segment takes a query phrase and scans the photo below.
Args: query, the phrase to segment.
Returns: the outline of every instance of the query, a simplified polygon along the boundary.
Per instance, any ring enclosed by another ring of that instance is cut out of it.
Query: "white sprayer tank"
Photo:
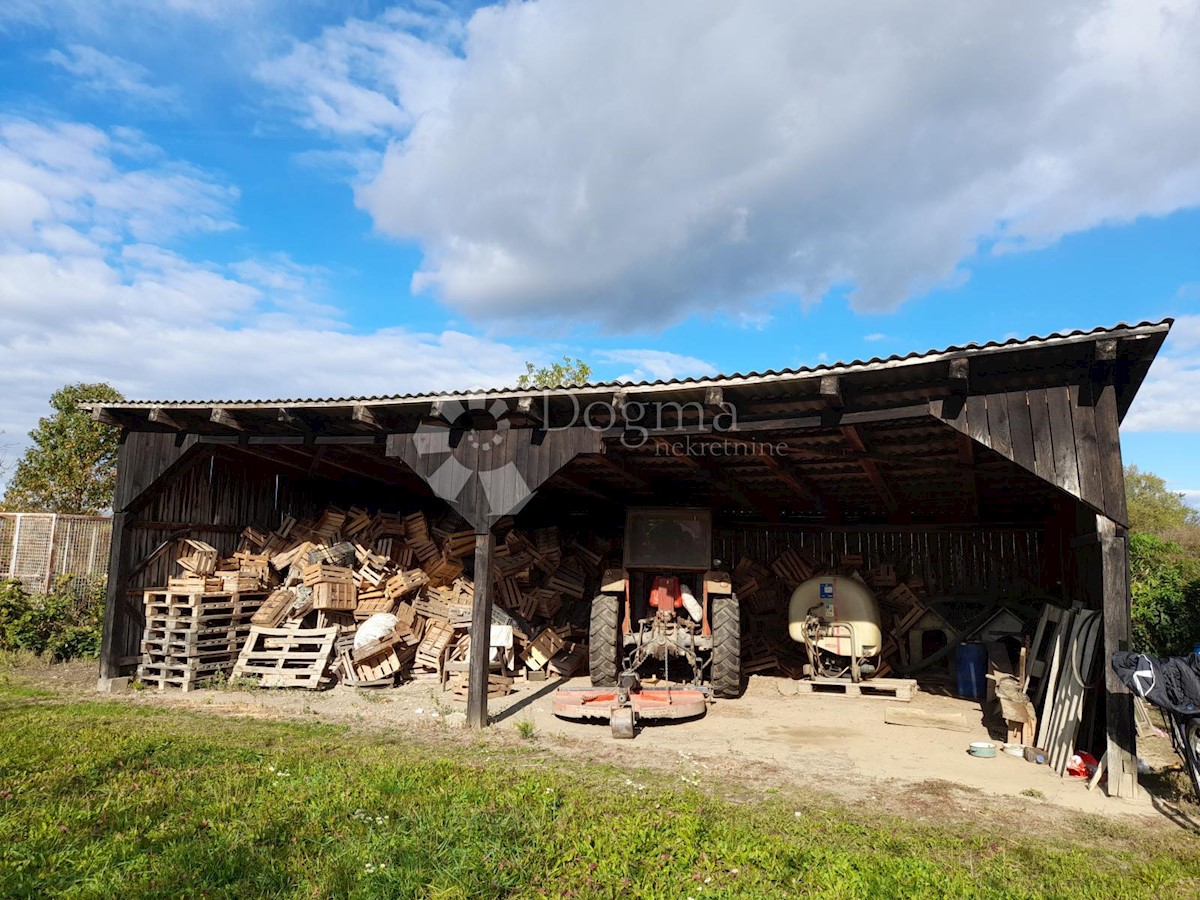
[[[817,641],[820,648],[836,655],[862,658],[876,655],[880,652],[882,641],[879,607],[873,593],[861,582],[851,577],[831,575],[813,577],[799,585],[792,593],[789,605],[789,634],[794,641],[804,642],[804,623],[809,611],[827,625],[834,622],[850,624],[854,629],[855,646],[852,650],[848,632],[844,629],[833,629],[830,635]]]

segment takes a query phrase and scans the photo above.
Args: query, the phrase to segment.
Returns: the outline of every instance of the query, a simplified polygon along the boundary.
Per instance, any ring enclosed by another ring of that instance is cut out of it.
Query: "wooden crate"
[[[312,586],[312,608],[316,610],[335,611],[354,611],[358,604],[357,589],[353,583],[330,582],[326,581],[317,583]]]
[[[506,696],[512,692],[514,679],[508,676],[495,673],[489,673],[487,699],[498,699]],[[469,689],[469,676],[465,674],[457,675],[448,683],[453,699],[464,702],[468,699]]]
[[[439,671],[447,649],[454,635],[454,630],[448,623],[430,620],[426,626],[425,633],[418,647],[415,659],[416,664],[433,671]]]
[[[268,627],[276,627],[286,618],[288,611],[297,599],[295,591],[288,589],[281,589],[275,591],[266,598],[262,605],[254,614],[251,619],[252,624]]]
[[[562,637],[552,629],[546,628],[526,645],[522,658],[529,669],[540,670],[557,654],[564,648],[564,642]]]
[[[785,551],[774,560],[771,566],[771,571],[793,589],[813,576],[814,564],[797,550],[793,548]]]

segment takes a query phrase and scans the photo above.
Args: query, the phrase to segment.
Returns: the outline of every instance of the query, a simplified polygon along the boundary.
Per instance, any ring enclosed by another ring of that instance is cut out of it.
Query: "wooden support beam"
[[[232,414],[227,410],[219,407],[212,409],[210,416],[210,421],[219,425],[239,431],[245,430],[244,428]]]
[[[312,431],[305,417],[297,411],[280,407],[276,413],[276,421],[281,425],[296,431],[307,432]]]
[[[184,426],[160,407],[155,407],[150,410],[148,414],[148,421],[181,431],[186,430]]]
[[[704,404],[706,410],[711,414],[715,416],[727,412],[724,406],[725,402],[723,390],[720,386],[710,386],[706,388]]]
[[[519,399],[517,405],[517,413],[528,422],[539,427],[544,424],[542,412],[537,407],[536,398],[527,396]]]
[[[974,470],[975,464],[975,442],[969,435],[959,432],[955,432],[959,465],[964,467],[963,476],[963,488],[967,501],[967,511],[971,521],[979,521],[979,504],[978,477]]]
[[[842,393],[840,376],[828,375],[820,377],[820,396],[824,405],[832,409],[842,409],[845,405]]]
[[[899,505],[894,495],[874,460],[863,457],[858,460],[860,467],[866,475],[890,514],[894,515],[899,512]],[[865,443],[856,425],[842,425],[841,430],[843,435],[852,448],[857,452],[865,454],[869,452]]]
[[[112,529],[109,572],[106,589],[105,608],[101,645],[99,674],[101,689],[105,686],[106,680],[120,677],[120,660],[125,654],[123,643],[127,627],[128,613],[127,604],[123,602],[129,576],[133,516],[125,511],[115,511],[112,520]]]
[[[762,454],[754,458],[762,462],[790,487],[802,499],[814,499],[820,504],[822,512],[830,519],[838,520],[841,516],[840,504],[821,489],[814,480],[801,474],[771,454]]]
[[[352,420],[355,424],[377,430],[382,429],[383,425],[378,419],[371,408],[362,404],[357,404],[353,406],[352,415]]]
[[[447,417],[447,412],[451,409],[452,405],[461,406],[462,404],[456,401],[442,400],[432,401],[430,408],[430,416],[435,419],[439,419],[450,424],[454,424]]]
[[[470,635],[467,723],[472,728],[481,729],[488,725],[488,679],[490,632],[492,612],[494,536],[490,530],[476,533],[474,569],[474,587]]]
[[[1099,536],[1102,570],[1104,649],[1102,664],[1105,680],[1108,775],[1108,791],[1110,796],[1133,798],[1137,796],[1136,731],[1132,695],[1117,677],[1110,664],[1113,653],[1128,650],[1131,632],[1131,601],[1129,585],[1127,537],[1125,529],[1106,516],[1096,516],[1096,531]]]
[[[121,428],[124,423],[105,408],[100,406],[95,406],[92,411],[92,419],[103,424]]]
[[[629,398],[627,392],[622,390],[614,393],[610,403],[618,422],[625,421],[624,407]]]
[[[720,467],[707,458],[696,458],[684,452],[676,452],[672,439],[652,436],[651,440],[668,454],[684,463],[693,469],[704,474],[720,491],[744,506],[763,512],[768,519],[777,520],[781,515],[781,510],[775,502],[742,487]]]
[[[961,395],[969,394],[969,359],[965,358],[950,359],[948,375],[952,392]]]

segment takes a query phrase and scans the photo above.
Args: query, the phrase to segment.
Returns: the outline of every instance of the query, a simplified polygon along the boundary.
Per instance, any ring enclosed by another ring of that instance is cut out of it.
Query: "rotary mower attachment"
[[[640,720],[692,718],[703,715],[711,698],[711,690],[706,686],[643,686],[636,672],[626,670],[618,676],[616,688],[562,688],[555,692],[552,711],[559,717],[577,719],[609,719],[613,738],[632,739],[636,723]]]

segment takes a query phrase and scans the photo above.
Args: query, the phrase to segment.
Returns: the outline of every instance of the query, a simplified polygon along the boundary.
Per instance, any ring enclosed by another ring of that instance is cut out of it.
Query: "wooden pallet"
[[[163,692],[167,687],[178,687],[185,693],[197,688],[207,679],[219,674],[228,673],[235,662],[232,657],[224,660],[183,662],[167,660],[157,660],[147,657],[137,668],[137,678],[139,682]]]
[[[254,625],[233,669],[232,678],[257,677],[263,687],[298,687],[313,689],[318,687],[333,650],[339,631],[336,626],[322,629],[302,629],[264,628]]]
[[[803,680],[796,682],[797,693],[803,694],[818,693],[825,693],[850,696],[878,697],[906,702],[912,700],[917,690],[917,681],[909,679],[897,679],[883,678],[871,679],[855,684],[847,680],[821,678],[810,680]]]

